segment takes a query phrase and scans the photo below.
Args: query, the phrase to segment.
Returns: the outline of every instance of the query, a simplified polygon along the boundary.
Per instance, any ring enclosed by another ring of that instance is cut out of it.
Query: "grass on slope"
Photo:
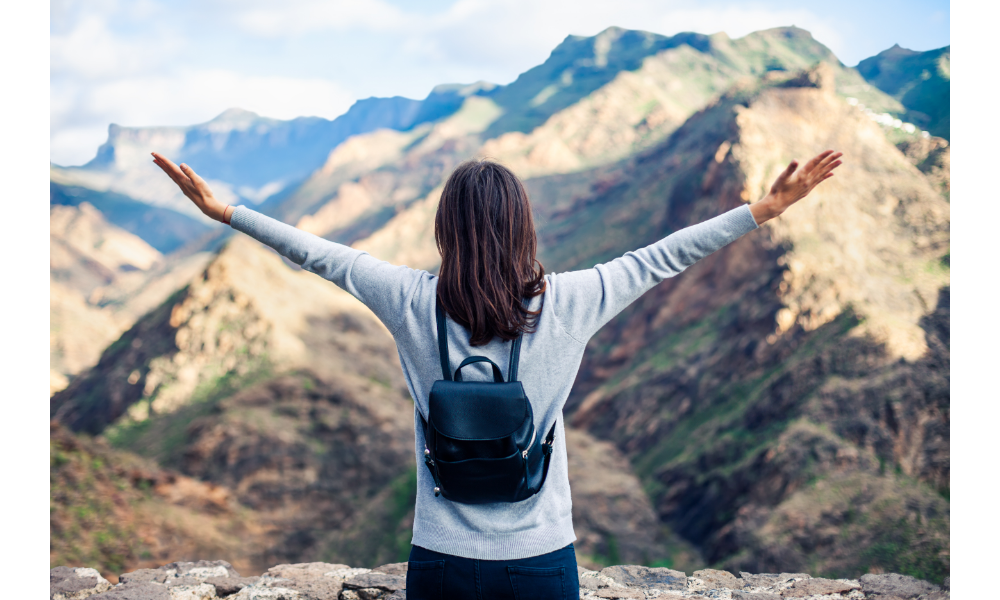
[[[412,535],[413,513],[416,500],[417,478],[416,469],[412,464],[405,473],[399,476],[368,502],[366,507],[353,518],[351,525],[339,531],[330,532],[324,541],[317,560],[334,563],[341,563],[371,568],[388,563],[403,562],[408,559]]]
[[[77,435],[58,425],[53,425],[50,434],[50,566],[92,567],[114,583],[119,573],[179,560],[194,560],[224,557],[245,574],[260,568],[256,560],[265,536],[252,511],[229,504],[226,495],[215,488],[162,471],[155,465],[132,454],[111,449],[100,441]]]
[[[192,394],[189,402],[174,412],[162,415],[153,415],[144,419],[122,418],[107,428],[102,434],[114,447],[127,450],[151,459],[166,467],[179,468],[187,438],[187,428],[193,420],[212,413],[217,408],[218,402],[241,390],[266,380],[274,375],[265,359],[247,375],[241,376],[231,372],[200,384]]]
[[[950,522],[948,502],[923,483],[893,472],[879,474],[856,473],[831,473],[813,480],[774,508],[764,525],[749,535],[750,542],[744,551],[721,564],[734,568],[741,563],[749,568],[767,569],[790,560],[795,562],[797,567],[814,575],[832,578],[856,578],[858,574],[888,572],[904,574],[940,584],[950,574]]]
[[[907,111],[906,120],[913,122],[933,135],[950,140],[950,46],[924,52],[918,52],[901,48],[897,45],[859,63],[857,69],[867,81],[901,102]]]

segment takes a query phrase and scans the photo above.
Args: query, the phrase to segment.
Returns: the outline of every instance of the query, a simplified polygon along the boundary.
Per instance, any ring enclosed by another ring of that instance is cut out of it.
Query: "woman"
[[[441,374],[434,311],[438,298],[446,314],[450,357],[484,355],[506,370],[511,341],[523,332],[518,375],[533,409],[535,431],[546,432],[555,424],[555,439],[547,479],[538,493],[520,502],[471,505],[436,497],[430,470],[419,468],[411,554],[407,574],[407,596],[412,600],[427,598],[579,598],[562,408],[570,392],[588,339],[613,317],[650,288],[785,211],[833,173],[842,154],[827,150],[809,161],[800,171],[793,160],[762,201],[741,207],[675,233],[647,247],[587,270],[547,275],[535,259],[536,237],[527,193],[518,178],[506,168],[484,159],[461,164],[445,183],[435,221],[435,235],[442,262],[439,275],[382,262],[361,251],[316,237],[241,206],[227,206],[215,199],[206,183],[189,167],[153,153],[155,161],[203,213],[257,239],[303,267],[339,285],[368,306],[394,336],[409,390],[415,402],[416,463],[422,462],[424,438],[419,416],[428,414],[428,391]]]

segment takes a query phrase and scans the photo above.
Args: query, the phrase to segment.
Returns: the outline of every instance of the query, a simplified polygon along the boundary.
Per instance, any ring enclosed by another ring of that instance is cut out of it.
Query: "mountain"
[[[874,56],[861,61],[856,67],[858,72],[870,83],[901,102],[906,109],[906,120],[913,122],[933,135],[950,140],[950,46],[924,52],[919,52],[903,48],[897,44]]]
[[[137,319],[160,303],[204,266],[207,255],[202,253],[166,257],[138,237],[108,222],[99,210],[85,201],[77,205],[50,205],[50,389],[53,393],[67,386],[69,379],[95,364],[104,348],[130,327]]]
[[[68,382],[67,376],[74,374],[95,363],[100,351],[124,329],[118,319],[88,303],[94,291],[134,272],[147,270],[162,262],[162,255],[139,238],[108,224],[97,210],[87,202],[77,207],[51,206],[50,213],[50,390],[62,389]]]
[[[75,185],[62,185],[62,173],[53,167],[50,182],[50,206],[78,206],[85,203],[97,209],[108,222],[137,236],[161,253],[169,253],[179,249],[188,243],[198,241],[212,228],[201,220],[171,209],[149,205],[119,193],[97,190]]]
[[[52,398],[53,418],[78,432],[101,433],[119,448],[153,459],[156,463],[225,489],[280,534],[268,546],[266,558],[299,556],[311,546],[318,531],[336,530],[341,522],[412,465],[412,410],[390,335],[365,308],[345,292],[311,274],[288,268],[277,255],[243,236],[232,239],[208,265],[168,299],[139,320],[103,353],[97,365]]]
[[[178,235],[183,243],[195,237],[192,231],[218,226],[202,215],[152,163],[149,153],[155,150],[169,156],[176,162],[189,162],[212,186],[215,195],[224,202],[258,204],[305,177],[322,165],[330,150],[350,136],[379,129],[406,130],[453,113],[467,96],[489,92],[495,86],[483,82],[469,86],[439,85],[422,101],[398,97],[359,100],[343,115],[331,121],[317,117],[302,117],[287,121],[262,117],[244,109],[229,109],[207,123],[185,127],[124,127],[111,123],[107,140],[98,150],[95,158],[81,167],[51,166],[52,203],[72,204],[77,196],[103,210],[113,222],[139,235],[157,247],[176,248]],[[193,228],[181,215],[192,218],[199,226]],[[187,234],[176,230],[188,227]]]
[[[427,233],[443,180],[459,162],[477,156],[490,156],[510,166],[523,177],[576,172],[613,163],[664,140],[691,115],[741,79],[752,80],[812,66],[817,60],[831,65],[839,94],[863,99],[869,108],[897,112],[903,110],[898,102],[865,84],[856,71],[845,69],[827,48],[814,40],[808,32],[795,28],[780,28],[753,33],[733,41],[722,33],[710,37],[684,33],[672,38],[611,28],[592,38],[567,38],[544,63],[486,97],[470,97],[454,115],[406,133],[378,132],[353,138],[332,152],[327,163],[281,202],[272,215],[334,241],[356,245],[385,259],[425,268],[436,267],[436,248]],[[573,83],[541,104],[527,100],[539,94],[544,77],[555,77],[554,89],[567,80]],[[529,133],[511,130],[520,118],[533,122],[546,117]],[[516,97],[523,97],[521,105],[505,108]]]
[[[651,495],[660,519],[702,550],[708,562],[739,570],[792,571],[807,567],[833,575],[874,568],[903,570],[939,580],[948,572],[948,203],[864,113],[836,96],[821,76],[735,89],[692,118],[665,143],[603,174],[589,192],[570,188],[567,175],[528,184],[534,198],[564,195],[553,211],[537,201],[542,261],[554,271],[587,267],[763,195],[769,183],[792,157],[804,158],[822,146],[843,150],[846,160],[835,176],[785,215],[651,290],[592,338],[568,405],[569,422],[613,443],[626,454]]]
[[[357,181],[372,170],[393,171],[392,148],[406,148],[410,164],[414,154],[436,152],[447,156],[419,162],[447,170],[455,161],[467,158],[488,139],[496,138],[495,148],[504,159],[541,165],[532,172],[573,169],[620,158],[663,137],[712,97],[741,77],[812,66],[818,60],[838,66],[838,80],[845,93],[861,99],[868,107],[896,114],[904,109],[893,99],[867,87],[855,71],[843,69],[836,57],[806,31],[792,27],[766,30],[733,41],[724,34],[706,36],[689,32],[670,37],[612,27],[594,37],[569,36],[542,65],[530,70],[505,87],[486,83],[438,86],[422,102],[398,97],[361,100],[338,119],[301,118],[284,122],[234,108],[206,123],[189,127],[109,128],[109,138],[91,162],[81,168],[52,166],[53,202],[80,195],[104,212],[110,220],[167,252],[198,237],[195,228],[185,228],[175,211],[211,228],[217,225],[203,217],[149,161],[148,151],[157,150],[197,168],[223,202],[258,204],[267,213],[292,223],[315,216],[312,226],[340,241],[352,242],[372,234],[396,212],[427,196],[441,180],[439,172],[392,182],[393,197],[384,197],[377,184]],[[325,213],[337,213],[339,186],[360,182],[366,205],[355,225],[340,233],[321,213],[323,205],[332,204]],[[613,125],[588,135],[557,132],[575,117],[552,121],[555,115],[574,106]],[[372,134],[373,139],[353,146],[371,146],[370,157],[360,162],[333,155],[348,138]],[[580,102],[619,79],[619,93],[579,107]],[[632,143],[617,139],[617,118],[626,119]],[[520,139],[548,121],[549,128],[530,139]],[[165,216],[175,226],[154,228],[150,225]],[[649,76],[658,81],[651,87],[643,83]],[[659,64],[642,67],[656,56]],[[137,210],[143,205],[159,212]]]
[[[646,294],[592,338],[566,409],[580,563],[595,566],[621,561],[695,569],[713,565],[737,570],[851,575],[861,571],[895,571],[941,582],[949,570],[949,160],[947,141],[895,126],[880,113],[904,117],[905,107],[846,67],[803,30],[781,27],[732,40],[723,34],[666,37],[612,28],[593,38],[568,38],[543,65],[508,86],[460,89],[453,112],[403,130],[382,129],[353,136],[336,146],[318,169],[261,206],[282,220],[396,263],[434,270],[438,260],[431,224],[444,179],[461,160],[490,154],[523,175],[535,210],[542,261],[549,272],[588,268],[759,197],[788,161],[831,147],[844,151],[847,162],[804,203]],[[220,240],[210,262],[105,349],[97,364],[50,400],[53,419],[225,490],[284,535],[270,546],[286,560],[397,561],[408,544],[413,488],[411,409],[391,339],[366,308],[325,281],[293,269],[249,239]]]

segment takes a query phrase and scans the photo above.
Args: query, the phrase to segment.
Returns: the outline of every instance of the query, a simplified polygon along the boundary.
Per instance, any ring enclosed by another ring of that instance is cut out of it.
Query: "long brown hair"
[[[443,308],[450,317],[470,331],[470,344],[475,346],[487,344],[496,336],[507,342],[522,333],[533,331],[539,311],[528,311],[521,301],[541,294],[545,291],[544,268],[536,258],[537,241],[528,195],[521,181],[506,167],[486,159],[467,161],[459,165],[446,182],[436,214],[434,228],[436,244],[442,258],[437,293]]]

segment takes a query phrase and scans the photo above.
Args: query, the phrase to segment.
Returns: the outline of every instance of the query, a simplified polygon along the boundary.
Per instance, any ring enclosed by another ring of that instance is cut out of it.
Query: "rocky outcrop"
[[[70,379],[96,364],[102,351],[147,312],[161,303],[205,266],[210,255],[203,253],[165,257],[140,238],[106,220],[106,216],[85,201],[76,206],[56,205],[50,206],[50,353],[51,393],[66,388]]]
[[[950,197],[950,146],[947,140],[937,137],[921,138],[901,142],[896,145],[910,162],[916,166],[941,192],[946,197]]]
[[[99,211],[86,201],[78,206],[50,206],[50,352],[51,388],[53,392],[66,387],[69,377],[96,363],[102,349],[115,339],[130,323],[91,302],[95,291],[113,284],[118,280],[141,277],[141,273],[163,263],[161,254],[139,238],[107,222]]]
[[[173,562],[156,569],[144,569],[120,575],[118,584],[113,586],[93,569],[58,567],[51,570],[50,600],[200,600],[227,598],[234,600],[405,600],[407,562],[388,564],[372,569],[320,562],[278,565],[255,577],[241,577],[227,561]],[[950,597],[947,580],[944,588],[915,578],[896,574],[866,574],[857,579],[814,578],[804,573],[756,574],[741,572],[738,577],[726,571],[708,569],[696,571],[689,577],[682,571],[633,565],[617,565],[594,571],[579,567],[580,598],[624,600],[707,598],[741,600],[781,600],[788,598],[807,600],[945,600]]]
[[[335,286],[310,273],[289,269],[276,254],[245,237],[234,237],[211,261],[209,265],[186,281],[184,287],[142,317],[101,355],[100,362],[51,399],[51,416],[73,429],[97,434],[124,415],[132,422],[144,422],[150,415],[170,413],[198,399],[197,390],[208,391],[227,379],[259,380],[263,373],[308,366],[322,373],[339,373],[339,378],[382,383],[401,390],[403,386],[397,355],[388,332],[361,303]]]

